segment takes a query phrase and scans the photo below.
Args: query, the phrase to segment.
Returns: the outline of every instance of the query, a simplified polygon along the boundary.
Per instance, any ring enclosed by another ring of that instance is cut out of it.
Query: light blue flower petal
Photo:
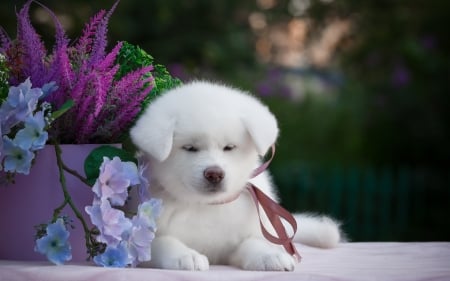
[[[46,229],[46,235],[36,240],[35,252],[36,251],[47,256],[48,260],[54,263],[59,265],[64,263],[72,258],[71,247],[68,241],[68,238],[70,234],[66,229],[63,219],[59,219],[54,223],[48,225]]]
[[[47,230],[47,235],[58,238],[60,240],[65,242],[68,238],[70,235],[70,234],[66,229],[66,228],[62,219],[58,219],[55,223],[48,225]]]
[[[33,116],[29,116],[26,120],[24,128],[17,132],[15,137],[14,142],[23,149],[30,149],[33,151],[35,151],[43,148],[48,138],[48,132],[44,131],[45,123],[43,112],[38,112]]]
[[[39,130],[39,131],[43,131],[45,127],[46,123],[45,122],[44,112],[43,111],[39,111],[35,113],[34,116],[30,116],[27,120],[27,122],[29,122],[31,126]]]
[[[131,185],[136,185],[140,183],[139,171],[135,163],[131,162],[122,162],[122,171],[123,177],[127,178],[130,182]]]
[[[100,202],[95,200],[92,206],[86,206],[85,209],[86,213],[90,216],[91,222],[100,229],[104,228],[103,227],[102,212],[101,213]]]
[[[54,263],[54,264],[61,265],[68,261],[70,261],[72,258],[71,248],[70,245],[66,244],[61,246],[54,250],[48,252],[47,255],[48,260]]]
[[[31,162],[34,158],[35,154],[27,150],[25,150],[18,146],[12,141],[7,137],[3,137],[4,145],[4,150],[3,152],[5,156],[4,163],[4,170],[8,172],[16,172],[28,175],[31,167]]]
[[[31,147],[32,151],[34,151],[39,150],[44,148],[46,143],[48,139],[48,133],[44,131],[44,132],[41,133],[38,138],[36,138]]]
[[[17,145],[18,146],[23,149],[26,150],[30,149],[33,142],[33,134],[34,130],[33,129],[29,127],[25,127],[16,133],[16,135],[14,139],[14,141]]]
[[[48,248],[51,243],[52,238],[46,235],[46,236],[40,238],[36,240],[36,244],[35,251],[36,251],[42,254],[46,254]]]
[[[160,215],[162,207],[162,200],[153,198],[141,204],[138,207],[138,212],[137,216],[141,223],[143,225],[150,228],[154,231],[156,231],[156,220]]]
[[[55,81],[51,81],[51,82],[44,84],[41,88],[43,93],[40,99],[44,99],[45,98],[52,93],[58,89],[59,87],[57,86]]]
[[[98,265],[100,265],[106,267],[124,267],[128,265],[129,264],[128,253],[125,243],[122,243],[116,247],[112,247],[108,246],[105,251],[105,252],[100,255],[95,256],[93,260]]]

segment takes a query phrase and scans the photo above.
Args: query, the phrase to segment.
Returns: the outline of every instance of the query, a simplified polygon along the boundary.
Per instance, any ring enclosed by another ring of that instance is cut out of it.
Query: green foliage
[[[325,165],[360,163],[367,161],[363,155],[364,136],[362,132],[364,114],[363,109],[364,100],[360,99],[360,95],[352,95],[360,90],[356,87],[348,89],[343,93],[323,97],[319,97],[315,94],[307,94],[303,101],[297,102],[288,99],[270,98],[265,100],[278,119],[280,130],[280,136],[277,143],[277,153],[272,166],[274,168],[283,167],[289,163],[308,163],[312,165]]]
[[[123,42],[123,45],[116,59],[116,63],[120,65],[120,67],[116,75],[116,80],[119,79],[130,72],[143,67],[153,65],[154,69],[153,71],[148,73],[146,77],[153,76],[154,82],[153,80],[154,86],[151,92],[143,102],[142,108],[144,108],[157,96],[166,90],[173,88],[181,84],[180,80],[171,76],[164,65],[159,64],[155,64],[153,57],[137,45],[133,45],[127,42]]]
[[[54,120],[60,117],[66,112],[74,106],[75,104],[73,100],[68,100],[57,110],[52,112],[51,117]]]
[[[116,59],[115,64],[119,64],[120,67],[115,76],[115,80],[119,80],[128,73],[129,73],[135,70],[143,67],[152,65],[154,60],[152,56],[147,53],[138,46],[136,46],[127,42],[123,42],[122,46]],[[150,77],[150,73],[146,76],[146,77]]]
[[[347,44],[338,49],[341,65],[350,83],[357,80],[364,90],[358,93],[365,101],[362,119],[363,124],[361,128],[364,138],[364,154],[370,162],[380,164],[384,163],[440,166],[450,158],[450,149],[447,144],[450,140],[450,113],[448,109],[450,104],[450,85],[448,81],[450,70],[450,43],[448,32],[450,21],[447,12],[450,8],[450,2],[438,0],[429,0],[425,6],[421,0],[404,1],[343,0],[327,3],[320,1],[314,1],[310,13],[318,32],[325,25],[329,19],[337,17],[350,20],[352,24],[351,37],[347,38]]]
[[[9,71],[6,65],[6,60],[4,56],[0,54],[0,104],[7,98],[8,94],[8,90],[9,86],[8,79],[9,74],[8,73]]]
[[[183,82],[177,78],[172,77],[166,68],[166,67],[160,64],[156,64],[155,66],[154,64],[155,69],[152,73],[154,80],[155,85],[152,91],[150,96],[143,102],[148,103],[155,97],[167,90],[177,86],[181,84]]]

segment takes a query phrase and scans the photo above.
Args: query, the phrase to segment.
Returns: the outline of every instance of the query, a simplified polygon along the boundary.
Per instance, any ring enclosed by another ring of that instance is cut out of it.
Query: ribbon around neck
[[[252,197],[257,209],[262,233],[267,240],[275,244],[282,245],[288,253],[292,255],[298,263],[302,259],[293,242],[293,238],[297,230],[297,222],[291,213],[282,207],[276,202],[269,197],[253,184],[248,183],[247,188]],[[272,144],[271,151],[271,158],[253,171],[252,178],[257,176],[267,169],[275,154],[275,146]],[[259,205],[261,205],[262,209],[265,213],[275,231],[278,236],[274,236],[267,230],[262,221]],[[285,228],[281,220],[281,218],[291,225],[293,232],[291,237],[288,236]]]

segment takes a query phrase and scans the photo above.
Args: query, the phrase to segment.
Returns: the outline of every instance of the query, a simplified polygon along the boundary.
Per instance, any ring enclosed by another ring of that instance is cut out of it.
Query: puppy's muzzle
[[[208,167],[208,168],[204,170],[204,177],[208,182],[214,186],[218,186],[218,185],[223,179],[225,175],[224,171],[219,167],[217,166],[211,166],[213,167]]]

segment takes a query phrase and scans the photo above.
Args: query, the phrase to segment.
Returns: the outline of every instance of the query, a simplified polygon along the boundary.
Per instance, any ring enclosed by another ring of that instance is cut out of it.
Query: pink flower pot
[[[53,210],[63,203],[63,193],[61,188],[54,146],[48,144],[44,149],[38,152],[36,158],[29,175],[16,174],[16,183],[5,186],[0,185],[0,259],[19,260],[46,260],[45,256],[34,251],[35,243],[35,231],[34,226],[43,223],[48,223],[52,218]],[[68,190],[74,202],[91,228],[90,220],[84,209],[86,205],[92,205],[93,195],[91,189],[71,174],[65,173]],[[70,232],[69,238],[72,248],[72,261],[84,261],[87,257],[83,227],[68,205],[60,214],[70,216],[76,229],[67,228]],[[84,161],[86,157],[97,145],[89,144],[85,145],[61,145],[63,162],[70,168],[76,170],[79,174],[84,176]]]

